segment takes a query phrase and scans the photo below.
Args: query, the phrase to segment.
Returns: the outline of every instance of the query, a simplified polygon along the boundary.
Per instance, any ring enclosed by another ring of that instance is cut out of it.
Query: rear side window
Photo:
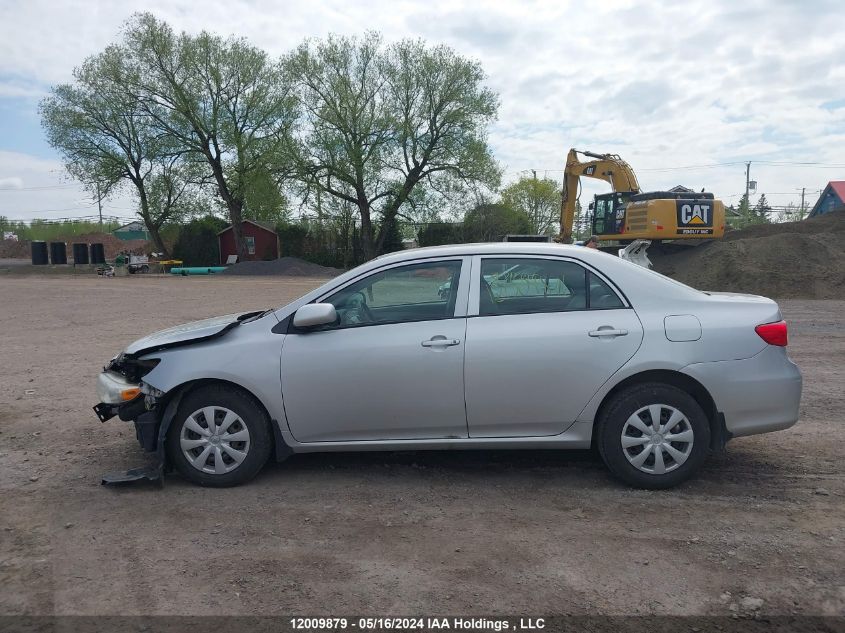
[[[497,258],[493,259],[482,259],[479,293],[479,316],[487,316],[551,312],[561,312],[597,309],[621,308],[625,306],[614,291],[602,280],[578,264],[570,261],[546,259]]]
[[[607,283],[591,272],[588,272],[589,294],[589,309],[593,310],[598,309],[616,309],[625,307],[618,295],[611,289]]]

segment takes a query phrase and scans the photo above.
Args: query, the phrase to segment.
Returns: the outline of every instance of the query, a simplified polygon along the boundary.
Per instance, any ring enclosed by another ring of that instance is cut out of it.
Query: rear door
[[[470,437],[511,437],[556,435],[567,429],[602,384],[634,355],[642,340],[643,333],[640,321],[621,295],[601,276],[571,259],[526,256],[514,257],[482,256],[474,259],[466,338],[465,371],[467,422]]]

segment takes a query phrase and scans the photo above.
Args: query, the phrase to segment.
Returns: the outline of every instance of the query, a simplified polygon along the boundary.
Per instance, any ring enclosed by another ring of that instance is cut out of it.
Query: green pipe
[[[170,273],[173,274],[186,276],[187,275],[205,275],[219,273],[226,270],[226,266],[216,266],[214,267],[175,267],[170,269]]]

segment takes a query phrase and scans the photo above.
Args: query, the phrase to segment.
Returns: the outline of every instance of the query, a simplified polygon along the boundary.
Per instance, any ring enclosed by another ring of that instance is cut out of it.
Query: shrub
[[[215,266],[220,264],[220,254],[217,233],[228,226],[225,221],[215,216],[208,215],[201,218],[195,219],[181,226],[178,236],[173,248],[173,257],[182,260],[185,266]]]

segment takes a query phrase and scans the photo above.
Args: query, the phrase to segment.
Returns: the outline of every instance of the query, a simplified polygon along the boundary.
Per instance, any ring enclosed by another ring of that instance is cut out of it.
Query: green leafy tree
[[[104,52],[88,58],[74,73],[74,83],[56,86],[40,105],[42,121],[49,144],[59,151],[69,174],[79,181],[94,195],[104,199],[127,183],[138,195],[138,212],[158,250],[168,252],[159,232],[163,224],[179,219],[183,210],[179,201],[188,185],[180,164],[180,149],[153,129],[133,96],[127,92],[126,53],[120,47],[110,46]]]
[[[561,196],[558,183],[554,180],[524,177],[502,190],[501,195],[501,200],[503,204],[521,212],[527,216],[531,224],[530,233],[537,234],[557,234],[559,230]]]
[[[760,198],[754,208],[754,215],[756,216],[755,220],[759,223],[769,223],[770,219],[768,214],[772,211],[772,209],[767,200],[765,194],[761,194]]]
[[[460,243],[463,242],[463,234],[461,225],[449,222],[430,222],[423,227],[418,233],[417,241],[420,247]]]
[[[389,225],[382,227],[382,232],[384,236],[381,252],[386,253],[399,251],[404,249],[402,234],[396,216],[391,220],[385,220],[385,222],[389,222]]]
[[[306,226],[301,223],[294,223],[282,222],[276,226],[276,231],[279,238],[281,249],[281,256],[302,257],[305,253],[305,244],[308,234],[308,230]]]
[[[287,199],[272,173],[266,169],[257,169],[244,178],[244,208],[243,212],[244,218],[274,224],[285,222],[288,218],[290,212]]]
[[[123,46],[127,52],[125,75],[129,80],[126,87],[153,128],[195,158],[203,160],[233,225],[238,254],[246,257],[246,244],[240,227],[251,189],[256,187],[261,175],[272,173],[279,179],[285,176],[292,129],[297,117],[297,100],[282,64],[270,60],[265,52],[251,45],[243,39],[231,38],[227,39],[205,32],[195,36],[183,33],[177,35],[168,25],[147,12],[133,16],[125,26]]]
[[[582,240],[588,238],[592,233],[591,218],[589,213],[585,213],[579,200],[576,200],[573,224],[573,237],[577,240]]]
[[[217,233],[226,227],[226,222],[216,216],[208,215],[203,217],[194,219],[180,227],[179,235],[174,245],[173,252],[174,257],[183,261],[186,266],[212,266],[219,265],[220,259],[219,245]]]
[[[463,226],[464,242],[494,242],[501,241],[507,234],[528,234],[531,229],[531,220],[525,213],[500,204],[481,204],[468,212],[464,219]]]
[[[461,57],[445,45],[430,47],[418,40],[404,40],[385,48],[378,34],[368,32],[362,39],[334,37],[303,43],[287,61],[296,80],[308,127],[300,138],[297,175],[303,184],[355,205],[359,214],[363,252],[368,260],[383,251],[395,218],[404,206],[410,206],[414,190],[420,186],[446,199],[459,194],[462,188],[480,182],[496,186],[500,173],[487,143],[487,125],[497,117],[498,97],[482,84],[485,77],[479,64]]]

